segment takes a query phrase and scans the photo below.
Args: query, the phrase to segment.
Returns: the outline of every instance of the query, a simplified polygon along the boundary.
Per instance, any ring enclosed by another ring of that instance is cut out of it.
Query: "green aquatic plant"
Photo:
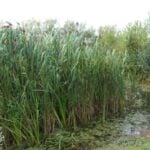
[[[9,28],[0,30],[0,101],[0,126],[2,126],[5,138],[4,142],[5,146],[16,145],[22,148],[26,147],[29,145],[38,145],[52,132],[57,128],[63,128],[74,129],[78,126],[85,125],[91,120],[99,116],[101,117],[103,122],[113,115],[119,114],[123,111],[124,105],[123,95],[124,91],[124,72],[123,74],[124,64],[121,57],[115,50],[111,51],[106,51],[98,43],[96,39],[92,41],[91,45],[86,45],[84,35],[85,37],[85,31],[71,31],[62,35],[62,29],[53,27],[51,30],[30,30],[25,32],[18,27],[14,29]]]

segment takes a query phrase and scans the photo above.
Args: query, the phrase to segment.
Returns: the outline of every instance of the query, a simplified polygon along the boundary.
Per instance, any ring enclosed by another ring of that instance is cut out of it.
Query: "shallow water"
[[[126,117],[121,126],[122,134],[126,136],[142,136],[144,132],[149,133],[150,131],[150,114],[148,112],[144,111],[143,112],[137,111],[137,112],[130,114],[127,116]]]
[[[143,136],[144,134],[148,134],[150,135],[150,110],[149,106],[150,100],[150,91],[140,88],[136,90],[133,96],[134,97],[130,97],[130,101],[133,102],[132,107],[127,111],[129,112],[126,116],[121,126],[120,127],[122,134],[122,135],[129,136],[135,136],[135,137],[139,136]],[[147,110],[149,111],[146,111]],[[133,112],[130,112],[131,111]]]

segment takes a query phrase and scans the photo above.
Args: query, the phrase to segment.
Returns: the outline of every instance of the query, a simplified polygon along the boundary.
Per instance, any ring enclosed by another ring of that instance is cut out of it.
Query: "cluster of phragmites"
[[[10,28],[14,25],[10,22],[6,21],[1,27],[4,28]]]
[[[0,28],[5,29],[9,28],[7,29],[11,28],[9,29],[14,28],[17,26],[12,24],[14,23],[12,23],[8,21],[4,22],[1,22],[0,24]],[[17,23],[17,25],[22,32],[25,32],[25,29],[20,26],[20,23]]]

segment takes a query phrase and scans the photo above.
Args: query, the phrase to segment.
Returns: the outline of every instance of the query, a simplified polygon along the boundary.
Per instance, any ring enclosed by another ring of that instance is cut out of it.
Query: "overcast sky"
[[[88,24],[90,26],[99,27],[97,26],[104,25],[117,25],[118,27],[122,27],[129,23],[130,22],[132,22],[136,20],[141,20],[141,21],[147,18],[149,13],[150,13],[150,0],[0,0],[0,20],[9,21],[17,21],[19,22],[24,20],[33,19],[43,20],[48,19],[57,19],[60,24],[64,22],[66,20],[72,20]]]

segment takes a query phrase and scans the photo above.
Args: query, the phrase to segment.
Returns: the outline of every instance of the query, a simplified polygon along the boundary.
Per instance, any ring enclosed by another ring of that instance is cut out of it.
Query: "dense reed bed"
[[[34,29],[26,32],[19,27],[14,29],[10,28],[0,30],[0,101],[0,126],[2,126],[5,139],[4,141],[6,146],[13,145],[21,146],[39,144],[52,132],[57,128],[64,128],[73,129],[78,126],[85,125],[90,121],[99,117],[104,121],[113,115],[119,114],[122,112],[124,105],[123,96],[124,88],[123,73],[124,63],[122,58],[114,50],[109,51],[101,47],[96,37],[92,36],[92,38],[87,35],[87,31],[73,30],[65,32],[60,28],[51,27],[51,29],[47,30]],[[86,43],[87,38],[91,43]]]

